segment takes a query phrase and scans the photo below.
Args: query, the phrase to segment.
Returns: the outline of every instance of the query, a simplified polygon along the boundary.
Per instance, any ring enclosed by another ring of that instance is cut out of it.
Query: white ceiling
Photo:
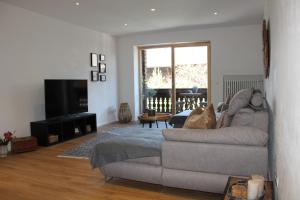
[[[30,10],[47,16],[52,17],[91,29],[116,35],[120,35],[137,32],[152,31],[157,30],[170,29],[187,26],[215,25],[228,24],[241,24],[260,23],[263,16],[264,0],[0,0],[4,2]],[[157,12],[151,12],[150,8],[156,8]],[[218,11],[219,15],[214,15],[214,9]],[[75,6],[75,2],[80,2],[79,6]],[[126,28],[124,25],[125,23],[129,25]]]

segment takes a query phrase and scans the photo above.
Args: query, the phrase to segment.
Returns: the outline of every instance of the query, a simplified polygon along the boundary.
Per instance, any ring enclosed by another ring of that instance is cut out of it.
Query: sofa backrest
[[[254,111],[253,109],[249,108],[242,108],[234,115],[230,126],[232,127],[247,126],[251,127],[255,127],[267,133],[268,133],[269,116],[267,111]]]

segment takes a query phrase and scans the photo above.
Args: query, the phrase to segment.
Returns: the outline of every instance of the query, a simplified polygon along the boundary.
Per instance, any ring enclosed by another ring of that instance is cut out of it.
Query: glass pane
[[[171,58],[171,48],[157,48],[155,49],[149,49],[145,50],[145,79],[147,88],[156,89],[167,89],[165,88],[171,89],[172,85],[172,77]]]
[[[143,82],[143,110],[150,109],[154,109],[158,112],[171,112],[172,103],[171,102],[172,77],[171,56],[171,48],[154,48],[152,49],[146,49],[142,51],[142,66]]]
[[[208,50],[207,46],[195,46],[191,47],[179,47],[175,48],[175,80],[177,111],[178,112],[189,109],[193,109],[200,106],[206,106],[207,102],[208,75],[208,65],[207,56]]]

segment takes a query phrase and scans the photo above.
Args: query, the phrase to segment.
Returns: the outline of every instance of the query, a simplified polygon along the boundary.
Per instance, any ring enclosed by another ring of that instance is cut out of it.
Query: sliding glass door
[[[206,106],[210,96],[210,42],[200,43],[178,44],[156,46],[142,47],[139,48],[140,64],[140,102],[141,112],[143,112],[147,109],[154,109],[158,112],[173,113],[177,113],[189,109],[193,109],[200,106]]]
[[[141,75],[142,83],[142,108],[144,112],[146,108],[150,109],[154,109],[158,112],[171,113],[172,111],[172,66],[171,59],[172,51],[171,47],[163,47],[159,48],[154,48],[144,49],[141,51],[142,61],[142,77]]]
[[[207,105],[207,101],[208,81],[208,46],[186,46],[182,47],[175,47],[174,51],[175,61],[175,77],[176,103],[176,111],[179,112],[186,110],[191,110],[197,107],[203,107]]]

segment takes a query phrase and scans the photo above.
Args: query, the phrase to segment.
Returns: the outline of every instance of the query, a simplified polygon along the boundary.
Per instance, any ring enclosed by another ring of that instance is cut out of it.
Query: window
[[[180,112],[187,109],[193,109],[199,106],[206,106],[208,101],[210,101],[210,42],[198,42],[200,43],[177,44],[156,46],[142,47],[139,48],[140,64],[140,87],[141,111],[145,111],[146,108],[154,109],[158,112],[171,112],[173,113]]]

